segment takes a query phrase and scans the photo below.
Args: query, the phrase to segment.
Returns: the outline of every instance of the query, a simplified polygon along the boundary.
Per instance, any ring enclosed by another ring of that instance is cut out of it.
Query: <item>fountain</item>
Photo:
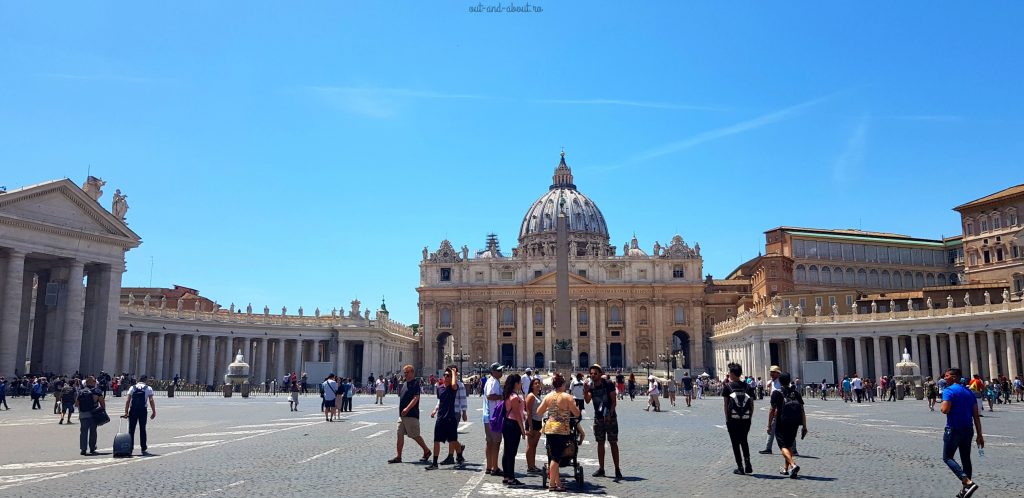
[[[896,364],[897,375],[894,375],[894,379],[898,381],[897,388],[897,397],[901,400],[908,394],[904,390],[904,383],[909,382],[913,385],[914,397],[918,400],[924,400],[924,388],[919,365],[911,360],[911,356],[905,347],[902,357],[902,361]]]
[[[248,398],[251,387],[249,383],[250,369],[249,364],[244,361],[242,351],[238,350],[235,361],[228,366],[228,372],[224,377],[225,383],[223,387],[223,391],[224,397],[231,397],[236,385],[240,387],[240,391],[243,398]]]

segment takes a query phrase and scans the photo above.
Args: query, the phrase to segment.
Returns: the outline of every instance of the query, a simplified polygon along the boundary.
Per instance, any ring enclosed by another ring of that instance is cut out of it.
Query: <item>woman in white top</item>
[[[528,466],[527,472],[531,474],[538,474],[544,472],[536,466],[536,453],[541,433],[543,418],[543,414],[537,410],[542,402],[541,390],[542,388],[542,382],[539,376],[531,380],[526,398],[526,411],[529,416],[527,423],[527,440],[526,459]]]
[[[660,385],[654,376],[649,376],[649,384],[648,393],[650,397],[649,404],[644,410],[648,412],[653,405],[655,412],[660,412]]]

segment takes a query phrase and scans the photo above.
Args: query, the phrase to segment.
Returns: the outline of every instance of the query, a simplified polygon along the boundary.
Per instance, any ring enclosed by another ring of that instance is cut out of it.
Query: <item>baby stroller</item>
[[[572,469],[573,475],[578,491],[582,491],[584,486],[584,477],[583,468],[577,459],[578,449],[582,442],[584,435],[579,425],[579,419],[574,418],[570,418],[570,428],[569,441],[562,456],[558,457],[560,471],[563,467]],[[548,488],[548,479],[549,463],[545,463],[542,468],[542,484],[544,488]],[[545,448],[550,458],[555,456],[551,454],[551,448],[545,438]]]

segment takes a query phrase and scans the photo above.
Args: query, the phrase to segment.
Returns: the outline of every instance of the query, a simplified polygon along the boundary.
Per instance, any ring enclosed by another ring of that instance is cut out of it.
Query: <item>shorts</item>
[[[776,429],[776,440],[779,448],[792,449],[796,442],[796,437],[799,426],[790,426],[778,425]]]
[[[73,414],[75,410],[74,409],[74,405],[72,404],[68,404],[66,405],[62,405],[62,412],[65,412],[69,414]]]
[[[449,442],[458,442],[458,418],[452,419],[437,419],[434,429],[434,437],[433,441],[442,443]]]
[[[414,439],[420,436],[420,426],[419,419],[415,417],[401,417],[397,427],[399,436],[407,436]]]
[[[682,391],[684,396],[692,396],[692,389],[683,389],[683,391]]]
[[[336,399],[326,400],[326,398],[323,402],[323,406],[325,409],[328,408],[332,408],[336,407]]]
[[[496,443],[500,444],[502,441],[502,432],[492,432],[490,428],[490,424],[488,420],[487,422],[483,423],[485,431],[485,438],[487,443]]]
[[[527,428],[535,431],[539,431],[542,429],[543,423],[541,420],[531,420],[530,422],[530,426]]]
[[[583,399],[574,399],[578,409],[582,412],[584,410],[585,400]]]
[[[606,440],[611,443],[617,443],[618,439],[618,429],[617,418],[613,416],[594,420],[594,424],[593,426],[595,439],[599,444],[603,444]]]

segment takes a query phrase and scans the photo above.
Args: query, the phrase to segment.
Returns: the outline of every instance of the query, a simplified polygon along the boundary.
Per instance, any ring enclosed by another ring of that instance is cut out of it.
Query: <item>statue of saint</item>
[[[965,292],[964,298],[964,302],[966,307],[970,307],[971,305],[969,292]]]
[[[462,255],[462,259],[464,260],[468,260],[469,250],[467,245],[463,245],[461,249]]]
[[[795,311],[795,316],[799,318],[800,317],[802,317],[803,309],[802,311],[802,306],[798,304]]]
[[[831,307],[832,307],[832,312],[833,316],[835,316],[839,315],[838,305],[835,303],[833,303]]]
[[[319,307],[316,307],[315,310],[315,318],[319,319],[321,314]]]
[[[891,313],[897,311],[897,309],[895,301],[892,299],[890,299],[889,306],[889,310]]]
[[[857,303],[855,302],[854,302],[851,308],[851,314],[856,315],[860,314],[859,313],[859,307]]]
[[[102,187],[107,183],[98,177],[89,175],[82,187],[82,191],[96,202],[103,195]]]
[[[246,309],[246,313],[247,315],[251,315],[252,313],[252,307],[251,303],[252,302],[248,303]]]
[[[871,304],[870,309],[871,307],[871,313],[873,314],[877,313],[877,303],[874,301],[872,301]]]
[[[160,309],[162,310],[166,308],[167,300],[166,296],[161,296],[160,305]]]
[[[298,315],[300,318],[304,316],[304,311],[302,306],[301,305],[298,309]]]
[[[913,300],[910,298],[908,298],[907,303],[907,310],[910,311],[914,309],[913,306]]]
[[[199,313],[201,304],[199,299],[197,298],[194,302],[194,312],[195,312]]]
[[[696,255],[699,256],[700,256],[700,247],[699,242],[697,243],[695,243],[694,250]]]
[[[337,308],[332,308],[331,315],[332,318],[336,318],[337,316]]]
[[[628,256],[629,250],[629,245],[627,242],[623,247],[623,257]]]
[[[179,297],[177,300],[176,309],[180,313],[183,309],[184,299]]]
[[[822,308],[820,304],[815,304],[815,316],[821,316],[821,312]]]
[[[286,306],[282,306],[281,312],[281,316],[286,316],[287,312],[287,308]]]
[[[148,308],[151,300],[151,296],[148,294],[147,293],[144,297],[143,301],[145,309],[146,308]]]
[[[270,310],[268,305],[265,305],[264,310],[264,316],[267,317],[269,316]]]
[[[128,306],[131,306],[135,304],[136,299],[134,295],[130,291],[128,298]]]
[[[934,309],[932,297],[928,297],[926,301],[926,306],[928,310],[930,310]]]
[[[112,214],[120,220],[124,221],[128,207],[126,200],[127,195],[122,195],[120,190],[117,188],[113,197],[111,210]]]
[[[989,291],[986,290],[984,293],[984,304],[987,305],[991,305],[991,299]]]
[[[370,313],[370,311],[369,310],[365,310],[364,313],[364,319],[368,321],[369,321]]]
[[[422,251],[423,259],[425,262],[428,258],[428,247],[426,246],[425,245]]]
[[[653,254],[656,258],[660,256],[661,246],[658,240],[654,243]]]
[[[954,300],[951,295],[947,295],[947,308],[948,308],[952,309],[954,306]]]
[[[234,314],[236,308],[234,303],[232,302],[229,307],[229,312],[230,314]]]
[[[1002,301],[1004,304],[1009,302],[1009,293],[1008,289],[1004,289],[1002,293]]]

